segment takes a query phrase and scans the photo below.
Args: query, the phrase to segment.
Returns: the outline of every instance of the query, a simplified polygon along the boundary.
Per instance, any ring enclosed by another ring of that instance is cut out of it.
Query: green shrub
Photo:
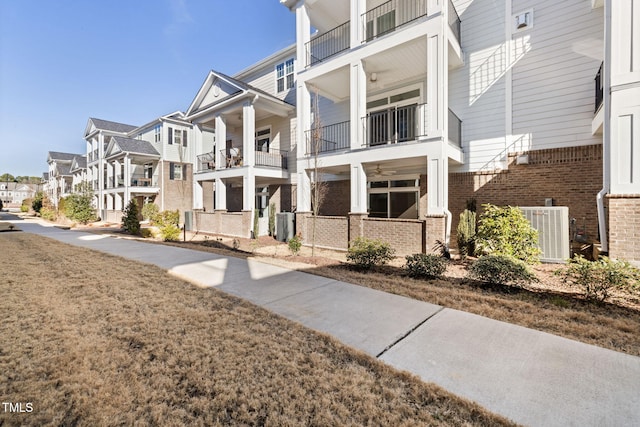
[[[143,219],[149,221],[155,221],[155,219],[159,212],[159,207],[154,203],[147,203],[143,205],[141,212]]]
[[[274,203],[270,203],[269,206],[269,216],[268,225],[269,231],[268,231],[270,236],[275,236],[275,232],[276,222],[275,224],[276,216],[276,207]]]
[[[57,218],[57,214],[56,210],[49,207],[41,207],[40,210],[40,216],[44,219],[50,221],[55,221]]]
[[[164,211],[160,212],[156,215],[154,220],[159,230],[160,237],[165,241],[176,241],[180,239],[180,233],[181,231],[179,226],[180,214],[179,209],[174,211]]]
[[[87,185],[79,184],[78,189],[79,193],[73,194],[67,197],[64,206],[64,210],[65,214],[69,219],[80,222],[84,224],[96,220],[96,216],[92,201],[94,195]]]
[[[416,278],[436,279],[442,277],[447,267],[447,260],[441,256],[433,254],[425,254],[420,253],[406,256],[406,261],[405,268],[410,276]]]
[[[473,256],[475,251],[476,221],[476,212],[466,209],[460,214],[460,219],[457,228],[457,242],[459,251],[462,258],[466,258],[468,256]]]
[[[360,237],[353,241],[348,249],[347,260],[351,262],[360,268],[366,270],[370,269],[374,266],[382,265],[393,259],[395,251],[389,244],[378,239],[373,240]]]
[[[58,213],[62,214],[66,216],[66,210],[67,198],[60,198],[58,202],[58,204],[57,209]]]
[[[580,255],[576,255],[573,259],[569,260],[568,265],[564,268],[554,272],[572,285],[577,286],[581,288],[586,298],[601,301],[605,301],[610,295],[610,291],[614,289],[624,289],[631,290],[640,286],[640,271],[632,266],[627,261],[621,260],[612,260],[606,256],[601,257],[596,261],[590,261]]]
[[[469,273],[470,278],[479,280],[485,283],[493,285],[507,285],[522,286],[529,283],[537,281],[536,277],[529,269],[526,263],[513,257],[505,255],[486,255],[481,257],[472,264]]]
[[[296,234],[296,235],[289,239],[288,244],[289,249],[293,255],[298,255],[301,249],[302,245],[302,237],[298,234]]]
[[[36,193],[32,202],[32,208],[36,213],[40,213],[40,211],[43,205],[44,195],[44,193],[40,191]]]
[[[26,213],[29,211],[30,207],[32,204],[32,199],[24,199],[22,203],[20,208],[21,212]]]
[[[122,227],[126,232],[130,234],[135,235],[139,234],[140,230],[140,223],[138,215],[138,205],[136,199],[131,199],[123,211],[122,222]]]
[[[538,233],[531,225],[519,208],[510,206],[500,207],[489,204],[484,204],[484,213],[480,216],[475,241],[476,254],[508,255],[521,260],[529,264],[539,263],[540,250],[538,246]]]

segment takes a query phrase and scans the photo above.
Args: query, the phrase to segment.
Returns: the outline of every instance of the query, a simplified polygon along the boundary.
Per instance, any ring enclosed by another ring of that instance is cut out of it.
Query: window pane
[[[292,74],[293,72],[294,65],[294,61],[295,60],[291,59],[286,62],[286,74]]]
[[[370,188],[387,188],[388,186],[388,181],[372,181],[374,182],[370,182]]]
[[[390,98],[390,102],[393,103],[408,99],[416,98],[420,96],[420,91],[421,90],[417,89],[415,90],[391,96]]]
[[[390,218],[414,219],[418,219],[417,204],[417,192],[392,192],[390,195]]]
[[[387,205],[388,193],[383,193],[381,194],[369,194],[369,217],[387,218]]]
[[[277,78],[281,78],[284,77],[284,64],[278,64],[276,68],[277,74]]]
[[[294,87],[294,77],[292,73],[291,75],[287,75],[286,79],[287,81],[287,85],[285,86],[289,89]]]
[[[277,80],[277,90],[278,92],[282,92],[284,89],[284,78],[282,78]]]
[[[396,181],[391,181],[391,187],[415,187],[416,185],[416,180],[394,180]]]

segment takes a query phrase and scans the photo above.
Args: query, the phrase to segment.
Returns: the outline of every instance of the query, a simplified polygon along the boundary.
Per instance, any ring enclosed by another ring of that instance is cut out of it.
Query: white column
[[[297,212],[311,212],[311,185],[310,178],[304,167],[300,168],[299,166],[297,176]]]
[[[427,131],[430,136],[442,136],[445,131],[446,133],[445,120],[447,116],[446,106],[444,98],[445,94],[444,88],[443,71],[442,72],[444,58],[441,47],[442,35],[436,34],[428,38],[427,53],[427,81],[426,96],[428,112],[428,124]]]
[[[114,210],[120,211],[121,209],[122,211],[125,205],[123,203],[123,199],[120,193],[116,193],[113,197],[114,197]]]
[[[351,8],[350,9],[350,42],[351,50],[361,45],[363,39],[365,35],[361,16],[366,12],[366,0],[351,0],[350,3]]]
[[[296,10],[296,39],[297,69],[304,69],[307,65],[307,59],[306,44],[309,42],[311,34],[311,28],[310,21],[307,10],[303,2],[300,3]]]
[[[351,181],[350,179],[351,187],[351,198],[350,213],[367,213],[367,176],[361,163],[353,163],[350,168],[351,172]]]
[[[222,169],[226,167],[225,156],[223,156],[221,150],[225,149],[226,145],[226,123],[222,116],[218,115],[215,118],[215,143],[214,147],[215,163],[215,169]]]
[[[203,203],[203,191],[202,182],[194,179],[193,182],[193,209],[203,209],[204,204]]]
[[[248,166],[253,167],[255,164],[255,111],[254,107],[250,102],[246,102],[243,106],[243,148],[242,150],[243,166]]]
[[[215,178],[215,190],[214,194],[215,200],[215,210],[227,210],[227,201],[226,182],[221,178]]]
[[[255,208],[255,175],[254,171],[252,167],[248,168],[248,169],[243,177],[243,210],[253,212]]]
[[[362,119],[366,114],[367,78],[362,61],[358,61],[351,64],[350,81],[350,119],[351,123],[350,136],[350,141],[351,149],[360,149],[365,141],[366,133],[365,135]]]
[[[130,192],[131,178],[131,160],[128,155],[125,155],[124,164],[123,178],[124,182],[124,201],[125,205],[129,201],[131,196]],[[142,209],[141,205],[139,208]]]
[[[428,195],[427,200],[427,214],[432,215],[439,215],[447,213],[448,199],[448,161],[446,157],[446,152],[442,152],[439,156],[430,156],[427,160],[427,191]]]

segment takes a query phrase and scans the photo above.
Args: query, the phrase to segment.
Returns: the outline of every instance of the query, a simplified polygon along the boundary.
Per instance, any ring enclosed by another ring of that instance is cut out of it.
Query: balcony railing
[[[451,0],[449,0],[448,7],[448,23],[459,44],[461,40],[460,35],[460,26],[461,22],[458,14]]]
[[[131,178],[131,186],[134,187],[148,187],[157,186],[157,178],[150,178],[142,174],[134,174]]]
[[[215,156],[213,152],[202,154],[197,156],[197,172],[202,172],[215,170]]]
[[[282,150],[270,148],[268,152],[261,151],[255,150],[255,162],[256,166],[261,166],[272,167],[285,170],[288,169],[288,152]]]
[[[307,143],[306,152],[307,155],[312,155],[346,149],[350,148],[350,122],[346,121],[305,131]]]
[[[600,67],[595,77],[595,106],[594,113],[596,113],[600,107],[603,101],[604,92],[603,89],[602,73],[603,63],[601,63]]]
[[[240,148],[233,148],[229,149],[224,149],[220,150],[221,158],[224,159],[224,164],[225,168],[239,167],[243,166],[243,162],[242,151]]]
[[[370,113],[362,119],[365,135],[365,146],[374,146],[399,143],[414,140],[418,137],[427,135],[428,123],[427,104],[413,104],[408,106],[395,107]]]
[[[398,28],[419,18],[427,15],[427,0],[390,0],[377,7],[366,12],[362,17],[363,33],[367,42],[376,38],[394,31]]]
[[[448,111],[448,134],[449,142],[460,148],[462,147],[462,122],[458,116],[450,109]]]
[[[311,66],[343,51],[349,49],[350,45],[350,21],[338,26],[327,32],[315,37],[306,44],[306,67]]]

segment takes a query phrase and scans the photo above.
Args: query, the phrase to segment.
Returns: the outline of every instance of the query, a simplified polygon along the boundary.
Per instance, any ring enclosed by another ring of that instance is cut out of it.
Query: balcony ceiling
[[[315,0],[307,0],[305,4],[308,8],[311,25],[321,33],[334,28],[346,22],[350,19],[350,1],[344,0],[339,1]]]

